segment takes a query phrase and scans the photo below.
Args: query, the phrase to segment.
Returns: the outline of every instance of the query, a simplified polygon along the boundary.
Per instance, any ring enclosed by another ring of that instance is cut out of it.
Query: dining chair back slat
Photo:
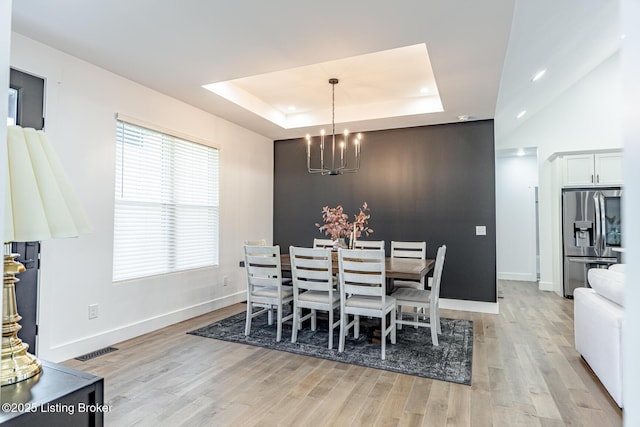
[[[342,249],[343,259],[345,261],[351,261],[353,260],[357,262],[366,261],[378,261],[380,256],[378,252],[382,252],[383,259],[384,257],[384,249],[380,248],[364,251],[356,248],[350,250]],[[382,241],[382,247],[384,247],[384,241]]]
[[[315,238],[314,237],[313,248],[332,248],[334,243],[333,240],[329,239],[323,239]]]
[[[365,282],[361,282],[357,285],[351,285],[347,284],[343,285],[346,294],[354,295],[375,296],[383,297],[383,293],[386,297],[386,294],[383,287],[378,286],[374,286]]]
[[[313,284],[322,281],[322,282],[326,281],[326,275],[325,271],[304,270],[297,272],[297,279],[304,281],[304,286],[310,289]]]
[[[245,245],[245,249],[247,249],[245,252],[249,257],[262,256],[264,257],[279,258],[279,253],[276,257],[273,249],[277,246],[255,245]]]
[[[316,258],[305,258],[299,255],[296,259],[296,263],[297,267],[306,271],[313,271],[313,269],[317,269],[321,270],[327,268],[327,259],[323,257],[322,259]],[[331,251],[329,249],[329,253],[328,257],[330,258]],[[307,248],[301,248],[304,249],[309,249]],[[326,248],[322,250],[327,250]]]
[[[384,241],[382,240],[366,241],[368,240],[359,240],[357,239],[354,244],[354,249],[366,250],[370,249],[375,250],[375,249],[379,249],[384,251]]]
[[[268,287],[277,289],[279,285],[280,278],[276,277],[261,277],[262,273],[260,271],[260,276],[253,276],[250,280],[252,287],[256,287],[257,286],[262,288],[266,288]],[[255,269],[253,274],[255,273]]]
[[[418,257],[414,255],[416,255],[416,251],[402,250],[396,250],[391,252],[393,253],[392,257],[397,258],[406,258],[417,259]]]
[[[381,270],[380,266],[375,262],[367,262],[347,260],[343,260],[343,267],[346,272],[353,271],[364,273],[380,273],[385,271],[384,264]],[[376,250],[367,250],[367,252],[372,251],[378,251]]]
[[[256,240],[245,240],[244,245],[251,246],[267,246],[267,243],[265,239],[258,239]]]

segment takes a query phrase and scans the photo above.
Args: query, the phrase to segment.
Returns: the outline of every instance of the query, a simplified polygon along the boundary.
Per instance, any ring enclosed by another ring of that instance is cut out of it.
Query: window
[[[218,265],[218,231],[219,201],[218,192],[219,150],[118,119],[117,123],[114,234],[114,249],[113,280],[118,281]]]

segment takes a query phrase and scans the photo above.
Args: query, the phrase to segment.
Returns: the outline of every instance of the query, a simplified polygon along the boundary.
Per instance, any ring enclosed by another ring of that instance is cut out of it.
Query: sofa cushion
[[[626,271],[626,264],[625,264],[619,263],[621,264],[612,264],[609,268],[609,270],[616,271],[621,273],[625,273]]]
[[[621,306],[624,306],[624,290],[625,274],[611,269],[599,269],[595,268],[588,271],[588,280],[591,287],[600,295]]]

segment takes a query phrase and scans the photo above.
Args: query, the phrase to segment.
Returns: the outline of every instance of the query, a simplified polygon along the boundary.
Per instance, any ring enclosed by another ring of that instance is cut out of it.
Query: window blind
[[[209,266],[218,265],[219,171],[219,150],[117,119],[114,227],[114,246],[113,281],[119,281]]]

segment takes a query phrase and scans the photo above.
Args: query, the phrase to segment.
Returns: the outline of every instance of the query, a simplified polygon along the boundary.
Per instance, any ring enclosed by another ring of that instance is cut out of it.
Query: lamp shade
[[[92,228],[87,216],[70,184],[59,159],[48,141],[44,132],[18,126],[7,126],[7,184],[5,206],[5,223],[4,242],[17,241],[33,241],[57,238],[74,237],[92,232]]]

